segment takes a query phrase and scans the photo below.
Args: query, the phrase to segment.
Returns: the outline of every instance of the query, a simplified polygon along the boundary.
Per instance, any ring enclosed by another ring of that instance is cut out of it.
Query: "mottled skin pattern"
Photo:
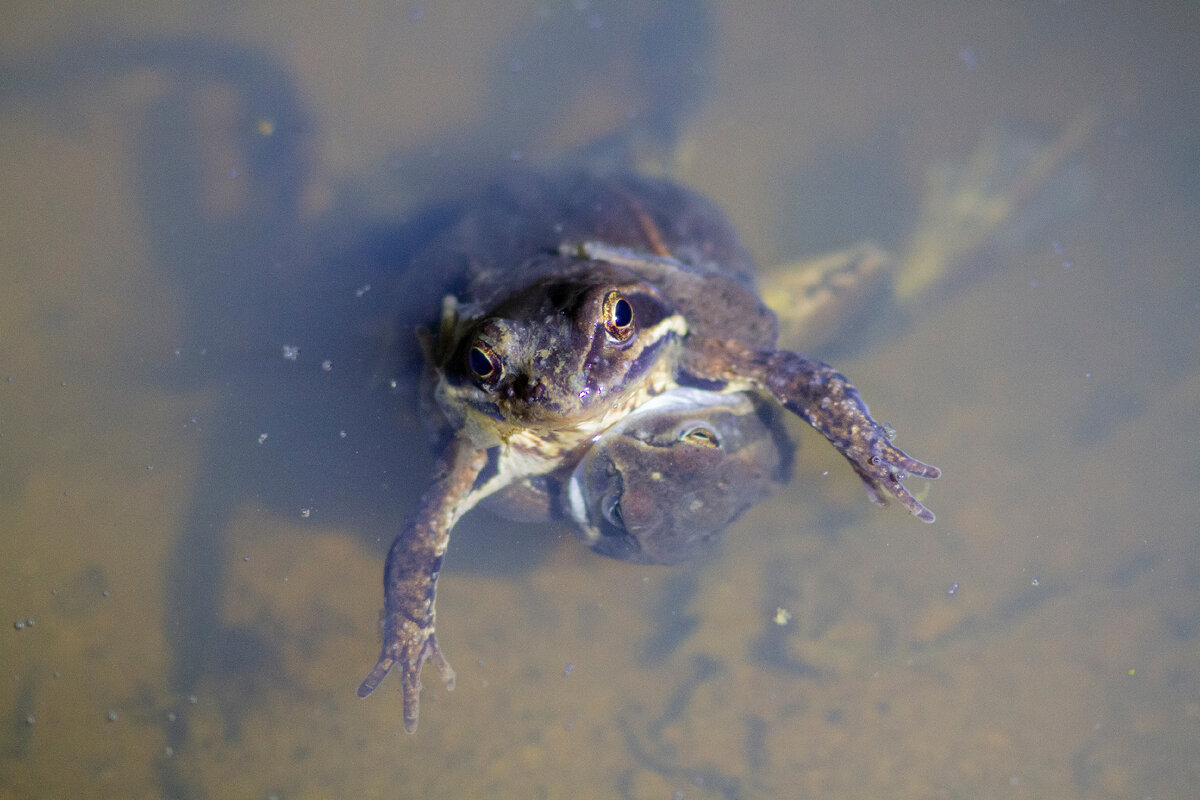
[[[902,484],[910,473],[926,478],[940,478],[940,470],[908,456],[892,444],[887,430],[870,416],[868,408],[858,391],[843,375],[827,364],[790,351],[753,349],[739,342],[713,339],[690,340],[682,367],[695,376],[724,384],[728,388],[760,390],[767,393],[822,434],[845,456],[864,483],[872,502],[883,504],[885,500],[878,490],[882,488],[922,521],[934,522],[934,514],[920,503]]]
[[[402,665],[405,728],[409,733],[416,731],[420,690],[420,667],[431,658],[448,690],[454,689],[455,675],[438,644],[434,630],[436,585],[452,527],[467,509],[463,503],[486,458],[486,452],[465,445],[460,440],[444,457],[438,467],[438,478],[423,496],[406,535],[396,537],[387,557],[384,580],[388,595],[384,625],[384,647],[378,662],[357,690],[360,697],[369,695],[397,662]]]
[[[544,275],[478,316],[462,317],[457,300],[444,300],[439,335],[427,347],[435,372],[433,392],[450,439],[437,480],[423,496],[413,519],[392,545],[385,568],[385,639],[376,665],[357,691],[367,697],[397,663],[401,669],[406,731],[416,731],[422,665],[431,658],[449,689],[455,675],[439,649],[434,631],[436,584],[452,527],[465,512],[486,497],[529,476],[547,473],[567,461],[577,461],[591,440],[642,403],[674,384],[674,374],[687,324],[654,288],[622,267],[549,252],[534,255],[521,265]]]
[[[938,478],[939,470],[911,458],[893,446],[886,430],[873,420],[856,389],[828,364],[775,347],[778,323],[754,290],[752,261],[719,211],[704,199],[666,181],[643,178],[543,177],[531,175],[497,186],[464,221],[417,260],[409,302],[443,302],[438,337],[427,346],[434,395],[447,441],[439,479],[425,494],[414,517],[390,549],[385,572],[385,632],[379,660],[359,689],[360,697],[370,694],[394,665],[401,665],[406,731],[415,732],[422,664],[432,658],[448,687],[454,677],[433,636],[436,582],[453,524],[481,499],[529,478],[574,466],[592,441],[650,399],[683,384],[718,392],[759,392],[802,417],[842,452],[865,483],[872,501],[883,502],[880,487],[925,522],[934,518],[901,483],[909,473]],[[431,297],[430,274],[451,290],[449,299]]]

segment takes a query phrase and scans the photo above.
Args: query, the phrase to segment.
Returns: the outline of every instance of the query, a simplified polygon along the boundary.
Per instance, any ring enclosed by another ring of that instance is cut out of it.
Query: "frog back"
[[[572,271],[582,256],[577,249],[588,244],[623,255],[622,265],[651,282],[688,319],[689,329],[700,335],[741,340],[758,347],[773,346],[777,331],[775,315],[761,302],[755,288],[754,262],[720,210],[711,202],[692,191],[664,179],[631,175],[597,177],[587,173],[551,174],[523,172],[492,185],[453,226],[417,256],[411,275],[420,284],[407,294],[410,299],[420,297],[423,307],[435,313],[441,294],[453,294],[468,308],[489,309],[514,291],[541,280]]]

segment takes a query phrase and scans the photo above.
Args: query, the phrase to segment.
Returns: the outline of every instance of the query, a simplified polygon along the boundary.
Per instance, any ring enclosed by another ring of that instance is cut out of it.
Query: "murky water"
[[[1080,5],[725,5],[650,13],[594,3],[340,5],[300,11],[292,4],[178,4],[124,13],[63,4],[8,11],[0,53],[0,607],[5,725],[0,726],[0,797],[1189,797],[1200,783],[1200,434],[1200,101],[1195,9],[1107,12]],[[942,252],[952,272],[905,302],[887,302],[816,351],[850,375],[909,452],[945,470],[924,498],[939,515],[933,527],[869,504],[841,458],[798,425],[799,457],[790,487],[746,514],[713,561],[680,568],[643,567],[594,557],[562,527],[516,525],[474,513],[456,531],[439,598],[439,636],[459,675],[453,694],[428,673],[419,733],[404,735],[396,680],[365,701],[353,691],[377,654],[382,557],[432,463],[416,410],[404,402],[405,364],[384,346],[409,232],[490,173],[544,162],[633,125],[650,168],[665,170],[723,205],[763,263],[786,262],[868,238],[923,264]],[[975,240],[962,222],[931,230],[921,212],[940,186],[960,189],[958,204],[995,199],[999,224]]]

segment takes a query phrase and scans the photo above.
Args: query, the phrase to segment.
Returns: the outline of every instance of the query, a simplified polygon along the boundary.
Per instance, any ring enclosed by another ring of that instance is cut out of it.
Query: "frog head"
[[[751,394],[714,392],[680,387],[653,398],[599,438],[575,468],[566,487],[565,509],[590,547],[600,554],[633,562],[669,564],[693,558],[713,548],[721,533],[742,514],[785,482],[790,472],[793,447],[773,409]]]
[[[460,319],[451,307],[435,358],[440,379],[436,390],[438,403],[452,424],[460,425],[480,446],[491,446],[518,432],[579,430],[586,436],[603,430],[637,404],[673,385],[675,368],[686,327],[684,319],[653,285],[603,261],[575,260],[511,293],[485,312]]]

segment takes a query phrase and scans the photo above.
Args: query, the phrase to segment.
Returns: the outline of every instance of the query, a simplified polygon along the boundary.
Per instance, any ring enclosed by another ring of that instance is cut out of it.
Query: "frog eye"
[[[603,319],[606,332],[617,342],[626,342],[634,333],[634,314],[632,304],[617,291],[611,291],[606,296],[603,303]]]
[[[487,385],[493,385],[499,380],[502,370],[500,359],[488,345],[482,342],[478,342],[467,352],[467,365],[478,380]]]
[[[679,441],[697,445],[716,448],[720,447],[720,440],[715,430],[709,426],[704,424],[696,424],[691,426],[681,429],[679,435]]]

